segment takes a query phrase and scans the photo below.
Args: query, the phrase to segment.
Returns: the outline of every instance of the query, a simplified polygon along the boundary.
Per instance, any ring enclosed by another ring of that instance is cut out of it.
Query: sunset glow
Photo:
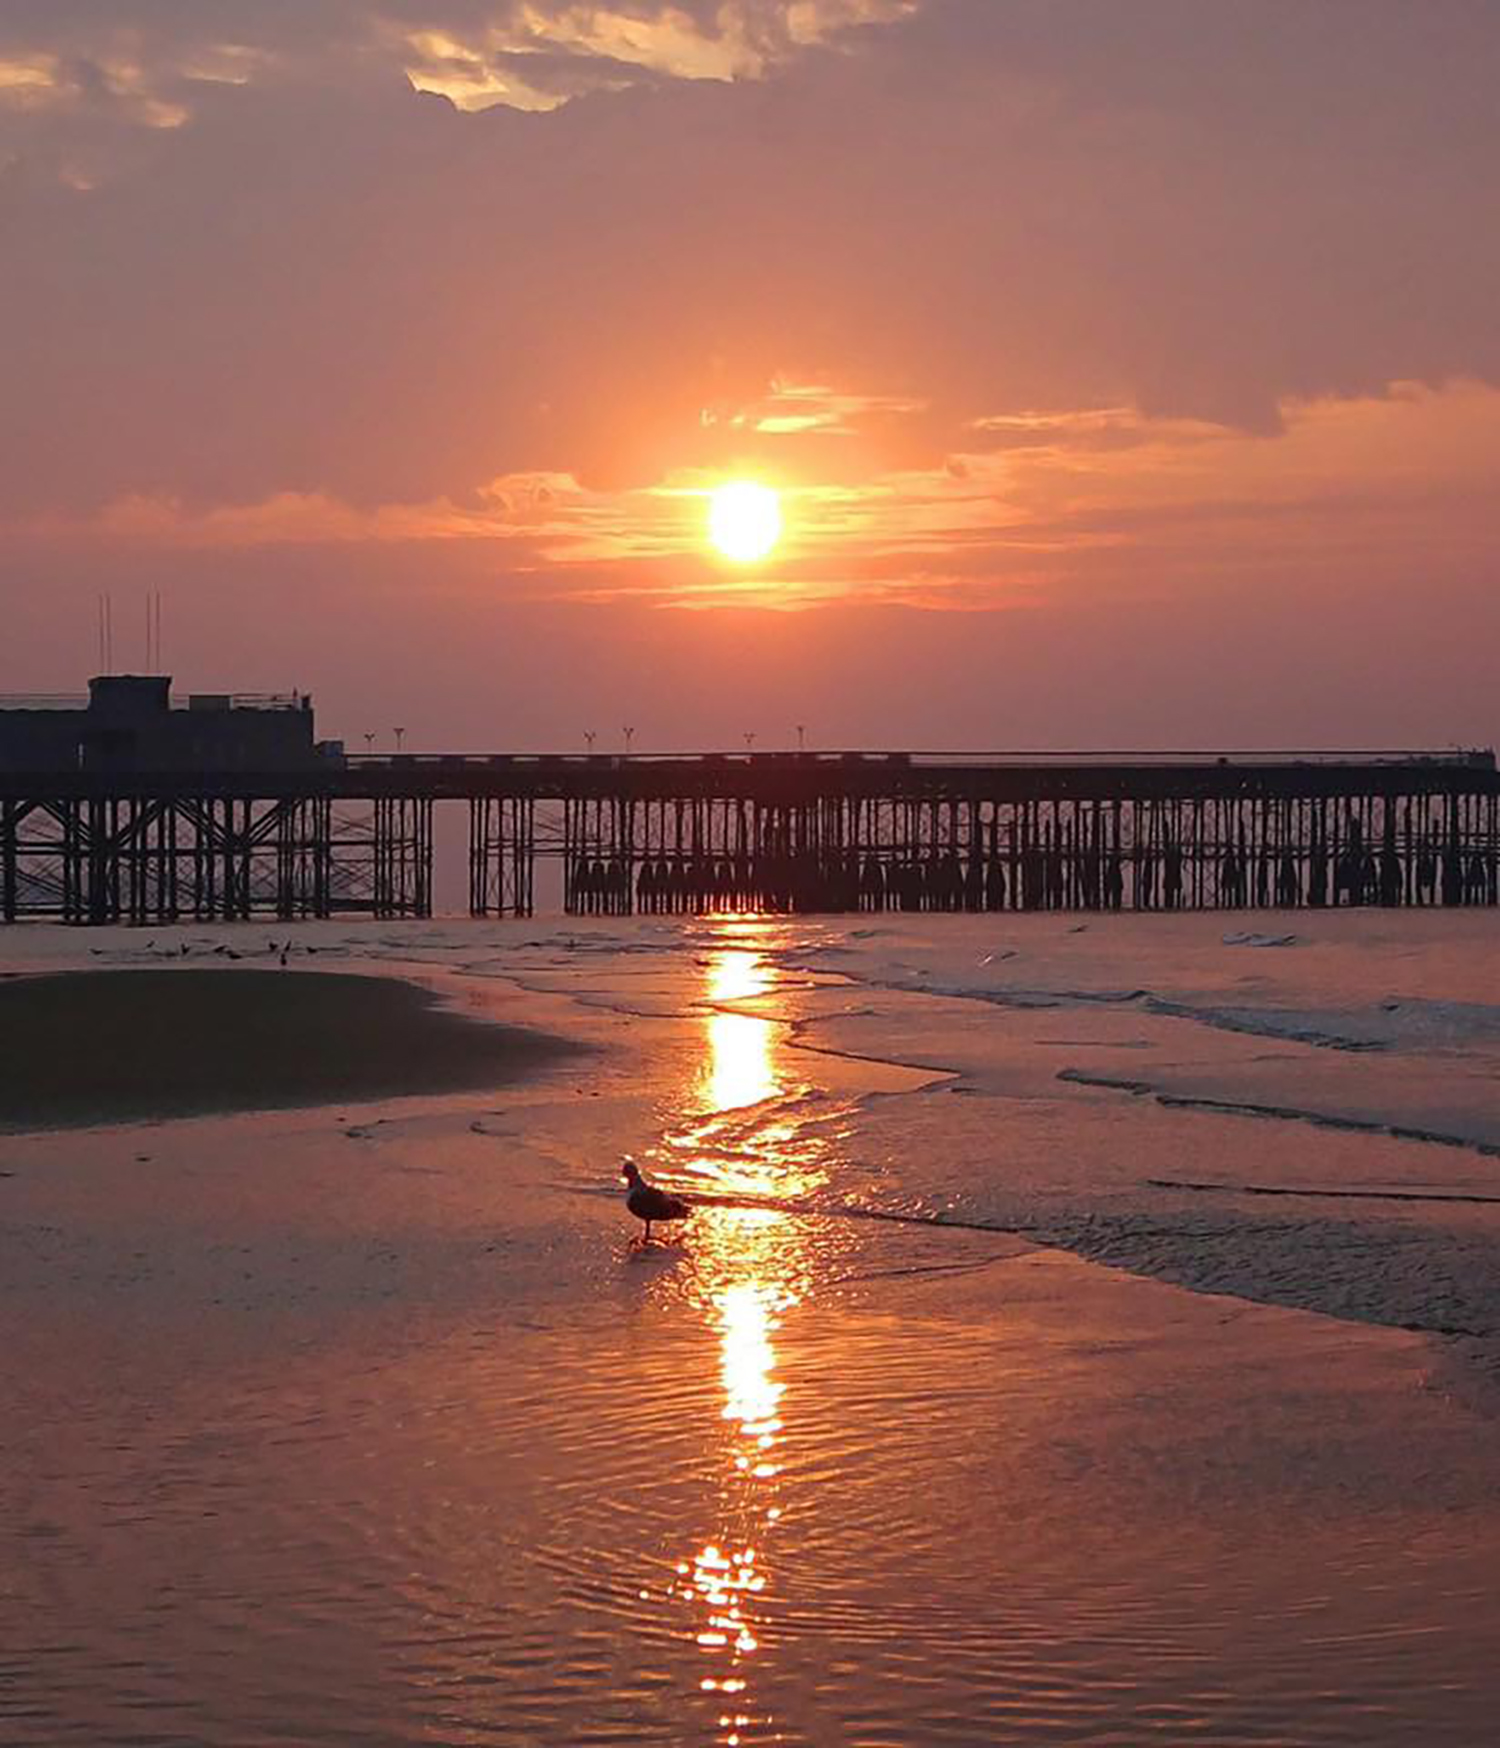
[[[725,558],[736,563],[755,563],[767,557],[778,543],[783,528],[779,495],[771,488],[753,481],[736,481],[720,487],[710,495],[709,532],[713,547]]]
[[[1499,8],[1454,3],[1440,30],[1391,0],[1354,73],[1325,7],[1243,8],[921,0],[396,4],[30,0],[0,13],[0,197],[8,228],[0,313],[12,342],[0,412],[0,541],[12,688],[75,689],[102,592],[133,627],[141,577],[165,594],[170,660],[185,688],[309,683],[341,735],[399,720],[433,750],[523,734],[539,749],[628,722],[658,748],[787,744],[804,718],[841,745],[1487,743],[1493,738],[1500,392],[1491,301]],[[490,727],[496,652],[528,651],[507,680],[508,726]],[[1203,649],[1236,650],[1205,686]]]

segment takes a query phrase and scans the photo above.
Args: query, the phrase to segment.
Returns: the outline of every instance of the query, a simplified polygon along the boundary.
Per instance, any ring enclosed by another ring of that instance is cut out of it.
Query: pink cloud
[[[1398,693],[1373,627],[1417,662],[1410,721],[1479,695],[1481,652],[1493,643],[1500,237],[1491,222],[1500,14],[1478,0],[1266,0],[1252,9],[1178,0],[922,0],[921,5],[513,4],[503,0],[11,0],[0,15],[0,341],[0,587],[14,663],[60,661],[66,603],[168,577],[210,633],[253,655],[253,613],[296,612],[309,659],[339,675],[352,611],[378,597],[364,654],[404,651],[400,614],[442,600],[445,635],[472,644],[499,613],[506,641],[566,630],[571,651],[618,640],[693,710],[713,705],[677,671],[689,648],[733,662],[734,639],[664,605],[710,604],[744,627],[743,660],[803,668],[803,644],[836,659],[824,621],[843,624],[851,663],[836,685],[847,734],[862,723],[861,686],[890,695],[900,679],[864,615],[884,615],[972,736],[993,737],[972,609],[992,610],[1023,675],[1015,707],[1051,722],[1051,687],[1086,685],[1100,733],[1112,702],[1136,740],[1175,723],[1173,699],[1242,722],[1256,694],[1310,731],[1320,718],[1288,676],[1353,709]],[[770,583],[708,565],[695,541],[697,491],[741,468],[786,486],[792,534]],[[1411,603],[1424,595],[1465,615],[1459,683]],[[799,636],[766,629],[746,601],[812,604]],[[469,669],[438,644],[426,650],[434,710]],[[788,698],[791,682],[770,671],[744,678],[742,697]],[[412,86],[451,75],[470,112]],[[1231,653],[1254,677],[1225,684]]]

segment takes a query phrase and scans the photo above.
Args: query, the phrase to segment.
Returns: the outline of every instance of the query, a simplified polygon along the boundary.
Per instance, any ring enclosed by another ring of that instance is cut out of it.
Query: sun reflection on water
[[[764,1640],[765,1603],[771,1590],[766,1550],[784,1510],[781,1502],[784,1383],[777,1377],[776,1335],[784,1315],[802,1300],[811,1270],[804,1227],[779,1206],[702,1205],[694,1220],[695,1295],[718,1338],[723,1439],[720,1509],[713,1533],[677,1562],[674,1594],[689,1610],[688,1630],[710,1666],[698,1683],[703,1693],[722,1696],[725,1708],[717,1717],[717,1740],[731,1748],[769,1731],[772,1721],[754,1701],[750,1679]],[[785,1202],[805,1195],[826,1180],[825,1143],[781,1107],[798,1090],[786,1063],[781,1022],[731,1004],[753,1004],[775,988],[755,925],[726,925],[726,938],[707,958],[704,982],[704,1058],[690,1109],[679,1114],[664,1137],[678,1168],[714,1193]]]
[[[797,1302],[793,1291],[752,1273],[719,1286],[712,1297],[720,1344],[721,1416],[728,1435],[717,1532],[678,1564],[676,1594],[689,1605],[691,1633],[700,1651],[714,1662],[699,1682],[702,1692],[723,1695],[741,1709],[719,1715],[718,1724],[726,1748],[736,1748],[749,1728],[771,1722],[749,1696],[751,1661],[762,1644],[761,1601],[769,1585],[765,1548],[783,1511],[776,1495],[780,1466],[775,1453],[783,1425],[779,1409],[785,1385],[775,1377],[774,1335],[782,1312]]]
[[[705,1093],[710,1113],[715,1115],[761,1103],[780,1090],[773,1049],[774,1024],[757,1016],[733,1011],[713,1011],[706,1020],[708,1050],[705,1065]],[[760,954],[748,949],[725,949],[715,954],[709,966],[707,1000],[714,1002],[743,1001],[763,995],[770,987],[770,980]]]
[[[672,1170],[698,1180],[702,1190],[714,1196],[741,1196],[784,1202],[807,1195],[826,1181],[825,1143],[789,1105],[800,1089],[790,1076],[784,1044],[785,1023],[754,1010],[762,998],[775,992],[775,975],[763,949],[767,924],[725,923],[728,938],[707,957],[701,1001],[704,1012],[702,1061],[685,1110],[674,1111],[663,1141],[674,1156]],[[715,1208],[709,1246],[722,1257],[753,1226],[781,1221],[779,1209]],[[785,1249],[780,1235],[763,1260],[772,1261]]]

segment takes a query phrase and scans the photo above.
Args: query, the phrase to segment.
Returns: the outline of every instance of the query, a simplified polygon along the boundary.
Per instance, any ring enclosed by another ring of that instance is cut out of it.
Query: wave
[[[1378,1136],[1390,1139],[1464,1149],[1489,1157],[1500,1157],[1500,1145],[1477,1137],[1381,1120],[1240,1099],[1219,1098],[1208,1095],[1172,1093],[1136,1078],[1114,1076],[1075,1068],[1064,1068],[1055,1077],[1060,1081],[1122,1092],[1134,1097],[1149,1097],[1165,1108],[1205,1111],[1220,1114],[1305,1123],[1320,1128]]]

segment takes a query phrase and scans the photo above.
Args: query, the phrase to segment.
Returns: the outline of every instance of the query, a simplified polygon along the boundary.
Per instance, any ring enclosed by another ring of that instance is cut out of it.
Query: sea
[[[476,1022],[532,1026],[587,1046],[516,1085],[0,1137],[0,1740],[17,1748],[414,1748],[418,1745],[755,1744],[905,1748],[966,1744],[1489,1744],[1500,1697],[1500,920],[1483,912],[1345,911],[1310,914],[742,917],[250,925],[98,931],[19,927],[0,937],[4,972],[234,964],[411,979]],[[618,1176],[624,1155],[694,1207],[644,1245]]]

